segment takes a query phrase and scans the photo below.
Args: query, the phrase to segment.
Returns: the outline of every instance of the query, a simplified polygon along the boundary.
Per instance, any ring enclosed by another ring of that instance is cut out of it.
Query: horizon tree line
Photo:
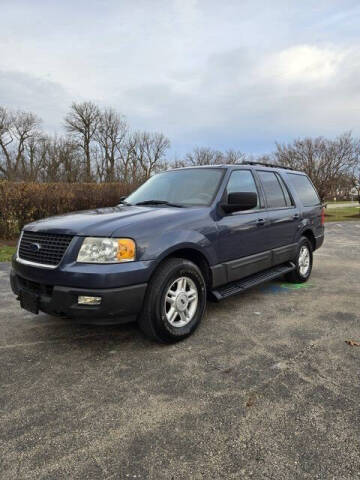
[[[275,150],[269,154],[258,156],[249,155],[234,149],[222,151],[206,147],[196,147],[181,158],[170,162],[168,155],[170,140],[163,133],[132,130],[125,117],[112,108],[101,108],[92,101],[72,103],[63,121],[65,133],[61,135],[49,135],[42,130],[40,118],[32,112],[12,111],[0,105],[0,180],[34,182],[64,182],[68,183],[91,182],[122,182],[128,185],[137,185],[155,173],[170,168],[185,166],[226,164],[237,164],[247,160],[282,165],[306,172],[315,184],[322,200],[335,195],[342,190],[355,189],[360,199],[360,139],[354,138],[350,132],[345,132],[334,139],[305,137],[296,139],[289,143],[275,143]]]

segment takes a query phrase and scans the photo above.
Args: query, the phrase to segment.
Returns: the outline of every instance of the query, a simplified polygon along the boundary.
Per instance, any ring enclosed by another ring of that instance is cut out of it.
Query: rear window
[[[320,200],[318,195],[309,178],[305,175],[288,173],[288,177],[297,193],[304,206],[312,206],[320,204]]]

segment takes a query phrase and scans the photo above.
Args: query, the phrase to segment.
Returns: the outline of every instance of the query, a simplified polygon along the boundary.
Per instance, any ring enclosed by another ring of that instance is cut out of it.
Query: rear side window
[[[245,193],[246,192],[252,192],[257,194],[258,198],[258,204],[254,209],[259,209],[259,197],[256,185],[251,171],[247,170],[234,170],[231,174],[226,190],[227,194],[237,192]]]
[[[285,194],[281,185],[279,177],[273,172],[262,171],[258,171],[266,196],[267,202],[269,208],[281,208],[289,206],[288,201],[285,196]],[[291,206],[291,202],[289,198],[290,204]]]
[[[320,200],[316,191],[308,177],[306,175],[287,173],[288,177],[297,193],[304,206],[312,206],[320,204]]]
[[[291,206],[294,205],[294,204],[291,198],[288,190],[286,185],[284,181],[281,177],[280,175],[276,174],[277,177],[281,185],[284,195],[287,206]]]

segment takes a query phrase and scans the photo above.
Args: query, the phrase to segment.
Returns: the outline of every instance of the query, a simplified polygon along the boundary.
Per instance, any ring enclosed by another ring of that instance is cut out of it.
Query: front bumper
[[[80,288],[76,287],[51,285],[26,279],[17,273],[12,269],[10,276],[10,281],[13,292],[17,295],[23,290],[29,291],[36,295],[38,299],[39,310],[52,315],[72,318],[84,323],[104,324],[115,323],[121,323],[134,320],[141,310],[145,293],[148,283],[144,283],[116,288],[97,289],[91,288]],[[94,296],[101,297],[101,305],[78,305],[77,300],[79,295]]]

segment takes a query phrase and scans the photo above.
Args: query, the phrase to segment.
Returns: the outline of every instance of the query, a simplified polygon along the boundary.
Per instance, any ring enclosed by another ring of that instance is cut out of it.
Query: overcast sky
[[[360,1],[222,0],[0,0],[0,105],[30,110],[41,116],[47,130],[61,132],[63,117],[72,101],[92,100],[102,105],[112,106],[125,115],[133,128],[161,131],[169,137],[172,145],[171,156],[180,155],[196,146],[208,146],[221,149],[234,148],[250,153],[262,153],[272,149],[275,141],[287,141],[299,136],[336,135],[348,129],[360,137]]]

